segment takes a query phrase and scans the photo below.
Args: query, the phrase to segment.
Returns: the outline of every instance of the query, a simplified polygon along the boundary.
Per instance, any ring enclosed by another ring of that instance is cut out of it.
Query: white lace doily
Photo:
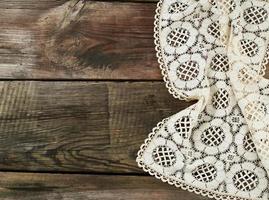
[[[202,195],[217,199],[250,200],[269,200],[269,81],[264,76],[269,57],[269,2],[260,0],[162,0],[158,3],[155,25],[155,41],[158,58],[167,87],[173,96],[182,100],[190,100],[197,99],[198,102],[182,111],[160,122],[145,141],[138,153],[137,163],[146,171],[165,182]]]

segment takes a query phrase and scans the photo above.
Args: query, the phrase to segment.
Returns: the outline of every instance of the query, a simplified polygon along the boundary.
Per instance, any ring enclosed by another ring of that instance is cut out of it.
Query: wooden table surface
[[[0,0],[0,7],[0,150],[0,200],[36,200],[82,200],[86,199],[95,200],[138,200],[205,200],[205,198],[168,185],[148,175],[138,168],[135,160],[137,151],[150,131],[160,121],[192,104],[174,99],[168,92],[163,82],[155,54],[153,39],[153,24],[156,5],[156,0],[87,1],[77,0]]]

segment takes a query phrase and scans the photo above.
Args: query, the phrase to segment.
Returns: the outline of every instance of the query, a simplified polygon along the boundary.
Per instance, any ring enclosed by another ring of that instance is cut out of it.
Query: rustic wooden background
[[[37,199],[74,200],[94,199],[109,200],[123,199],[134,200],[174,200],[205,200],[206,198],[175,188],[150,177],[137,167],[135,160],[138,149],[153,127],[161,120],[181,110],[191,104],[173,99],[164,86],[155,55],[153,40],[153,24],[156,0],[87,1],[77,0],[0,0],[0,163],[0,199],[33,200]]]

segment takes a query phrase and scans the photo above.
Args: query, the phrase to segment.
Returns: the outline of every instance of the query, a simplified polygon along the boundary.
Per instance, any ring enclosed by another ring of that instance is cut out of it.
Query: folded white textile
[[[155,20],[155,41],[158,58],[167,87],[173,96],[181,100],[198,100],[195,104],[159,123],[142,145],[137,158],[138,165],[157,178],[183,189],[216,199],[245,200],[269,200],[269,81],[264,76],[269,57],[269,2],[260,0],[161,0],[158,4]]]

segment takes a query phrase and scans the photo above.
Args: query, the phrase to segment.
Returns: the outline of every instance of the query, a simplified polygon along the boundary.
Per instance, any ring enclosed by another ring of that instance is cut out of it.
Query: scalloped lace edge
[[[157,5],[154,23],[154,39],[156,54],[158,60],[159,66],[161,70],[161,74],[163,75],[163,79],[166,84],[166,88],[167,87],[170,94],[171,94],[176,98],[182,100],[188,100],[187,98],[188,96],[182,92],[180,92],[180,93],[174,90],[171,85],[172,84],[169,79],[163,58],[160,44],[159,33],[159,28],[160,12],[163,1],[164,0],[160,0]]]
[[[145,165],[141,158],[147,146],[151,141],[157,132],[169,118],[165,118],[165,119],[158,123],[157,127],[153,128],[152,132],[149,134],[147,139],[145,139],[144,144],[141,145],[140,149],[137,154],[138,155],[136,161],[139,167],[152,176],[154,176],[164,182],[187,191],[191,192],[207,197],[218,200],[253,200],[253,199],[234,196],[223,193],[203,189],[184,183],[183,180],[176,180],[170,177],[168,177],[159,173]],[[156,54],[163,78],[164,82],[165,82],[169,92],[171,94],[176,98],[182,100],[188,100],[186,94],[177,92],[172,88],[171,83],[168,77],[166,68],[163,60],[162,53],[160,45],[159,32],[159,27],[160,13],[163,2],[163,0],[160,0],[157,4],[154,25],[154,39]],[[260,75],[262,76],[265,74],[266,66],[269,62],[269,45],[268,45],[264,60],[261,65],[261,70]]]
[[[152,132],[149,134],[143,145],[141,145],[136,162],[139,164],[137,165],[152,176],[155,176],[156,178],[161,180],[162,182],[167,183],[181,189],[201,195],[207,197],[218,200],[252,200],[254,199],[240,197],[236,196],[232,196],[225,193],[221,193],[216,191],[212,191],[199,188],[195,186],[190,185],[186,183],[182,180],[176,180],[172,178],[159,173],[154,170],[149,168],[142,160],[142,156],[146,148],[151,141],[154,137],[155,135],[169,118],[165,118],[164,120],[158,123],[157,127],[153,128]],[[263,200],[261,199],[255,199],[258,200]]]

